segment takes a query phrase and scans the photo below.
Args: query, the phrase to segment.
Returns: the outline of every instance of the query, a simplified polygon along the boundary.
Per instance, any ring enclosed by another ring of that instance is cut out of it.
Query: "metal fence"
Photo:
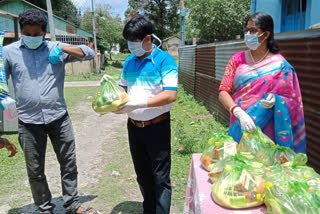
[[[88,37],[80,36],[73,36],[61,35],[57,35],[56,38],[57,42],[58,41],[72,45],[89,45],[89,41]]]
[[[193,95],[194,95],[194,91],[195,73],[195,47],[197,46],[189,46],[182,49],[179,49],[179,78],[184,87],[187,92]]]
[[[308,30],[300,32],[294,32],[278,34],[275,37],[281,49],[281,53],[295,68],[298,76],[303,100],[305,116],[307,140],[307,152],[309,161],[308,164],[320,172],[320,140],[320,113],[320,29],[316,30]],[[212,44],[193,46],[187,46],[179,49],[179,81],[184,87],[188,93],[194,95],[195,99],[203,102],[210,112],[219,117],[222,122],[229,122],[229,114],[220,103],[218,99],[218,88],[224,73],[225,68],[232,54],[246,49],[243,41],[229,41]],[[194,60],[193,50],[195,50],[195,56],[196,60]]]

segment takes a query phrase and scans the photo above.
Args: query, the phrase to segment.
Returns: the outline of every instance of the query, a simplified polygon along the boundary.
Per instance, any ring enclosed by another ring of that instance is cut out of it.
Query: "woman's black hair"
[[[279,47],[274,39],[274,24],[273,20],[271,16],[263,12],[258,12],[248,17],[246,24],[247,26],[248,21],[251,19],[256,27],[262,29],[263,32],[268,31],[270,32],[270,34],[267,40],[267,46],[271,53],[278,53],[280,52]]]
[[[136,39],[140,39],[140,40],[144,39],[146,35],[150,35],[153,33],[153,29],[151,21],[145,16],[139,15],[138,15],[134,17],[127,23],[126,24],[123,30],[123,36],[126,40],[131,41],[135,41]]]
[[[29,25],[40,25],[42,30],[45,32],[47,31],[47,19],[43,12],[39,11],[41,10],[33,9],[29,9],[19,14],[19,19],[20,29],[22,30],[24,26]]]

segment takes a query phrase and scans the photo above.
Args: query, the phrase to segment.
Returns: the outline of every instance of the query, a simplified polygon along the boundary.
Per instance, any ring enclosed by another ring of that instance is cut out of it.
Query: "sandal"
[[[86,208],[82,207],[83,209],[83,211],[79,214],[98,214],[96,210],[92,207],[88,207]]]

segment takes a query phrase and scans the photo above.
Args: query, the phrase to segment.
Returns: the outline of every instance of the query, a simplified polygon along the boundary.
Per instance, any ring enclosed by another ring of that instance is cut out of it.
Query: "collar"
[[[19,47],[22,47],[23,46],[28,49],[33,50],[29,48],[25,45],[25,44],[22,38],[20,38],[19,42],[18,40],[19,44]],[[43,45],[48,46],[48,41],[47,40],[43,40],[45,41],[36,49],[34,50],[36,50],[43,46]]]

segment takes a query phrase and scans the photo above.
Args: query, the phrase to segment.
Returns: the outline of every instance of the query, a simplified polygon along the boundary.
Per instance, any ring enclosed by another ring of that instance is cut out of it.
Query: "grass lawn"
[[[185,195],[191,158],[192,153],[201,153],[207,146],[208,140],[214,132],[222,132],[225,128],[222,124],[215,120],[203,105],[195,100],[192,95],[187,95],[180,85],[178,92],[178,96],[177,101],[173,104],[173,108],[171,112],[172,143],[172,158],[171,179],[173,186],[173,190],[172,203],[179,206],[180,210],[183,210]]]

